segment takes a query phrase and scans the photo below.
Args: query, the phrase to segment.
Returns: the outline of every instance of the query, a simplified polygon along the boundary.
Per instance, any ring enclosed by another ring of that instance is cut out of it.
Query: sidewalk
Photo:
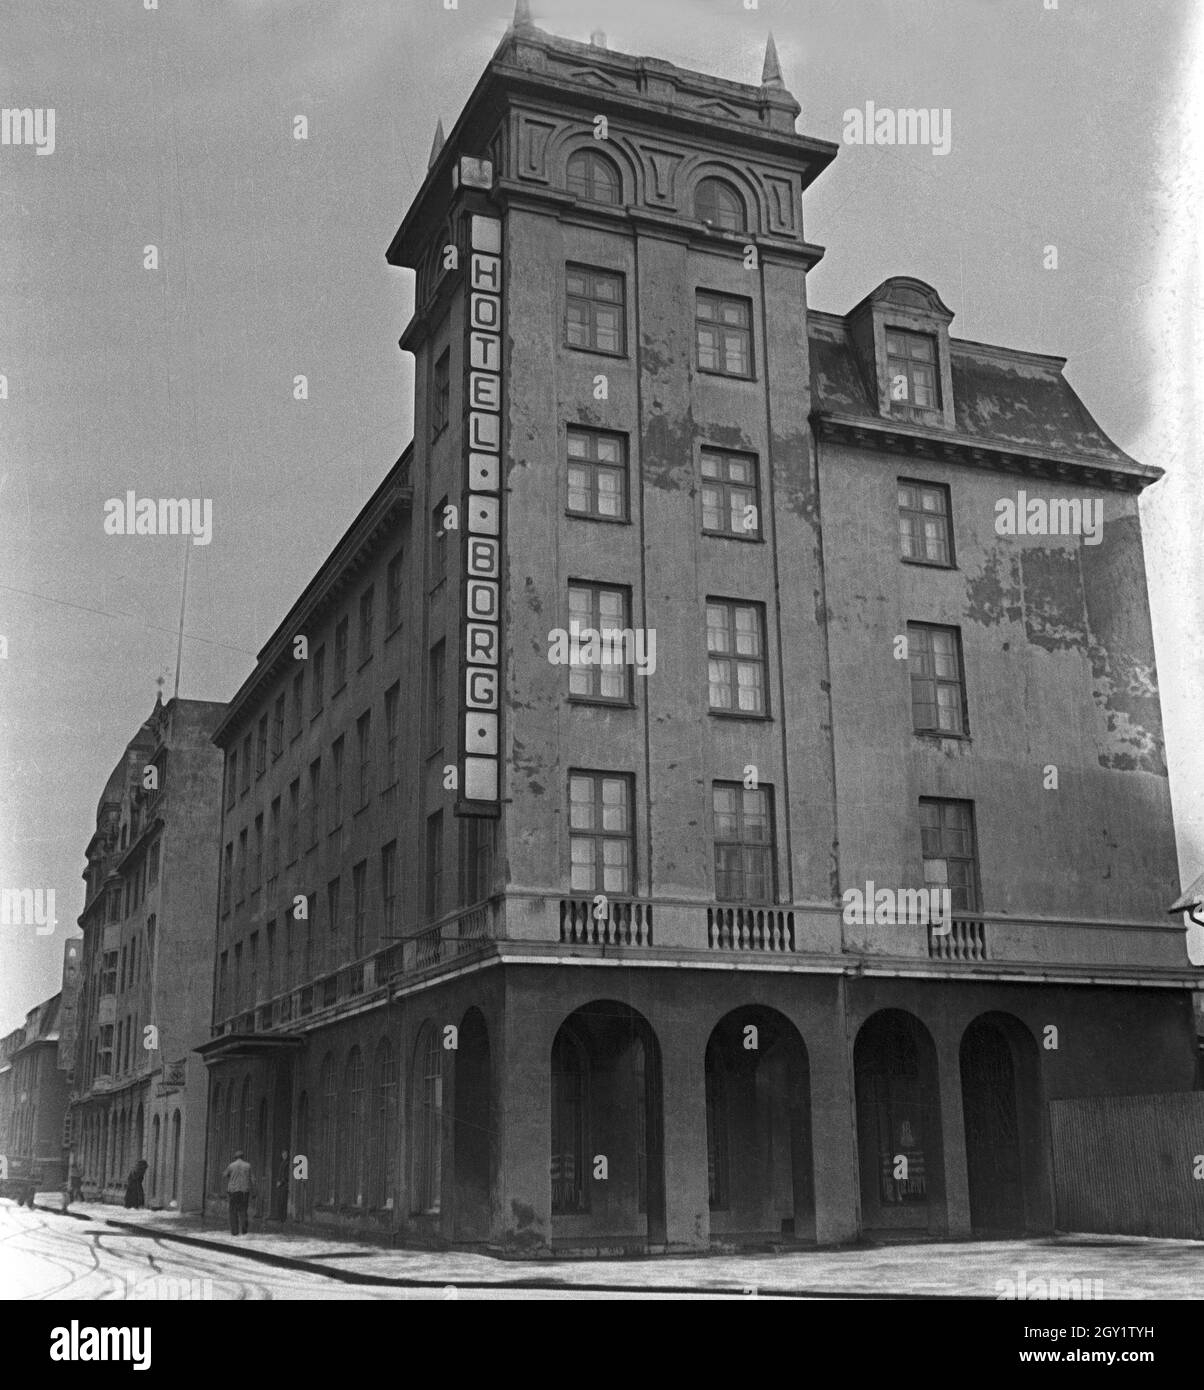
[[[1204,1242],[1113,1236],[1081,1235],[1028,1240],[947,1242],[740,1255],[661,1256],[624,1259],[510,1261],[476,1253],[395,1249],[309,1235],[255,1230],[242,1238],[173,1211],[128,1210],[104,1204],[78,1203],[66,1215],[233,1254],[272,1265],[318,1273],[344,1282],[404,1286],[530,1287],[741,1292],[813,1297],[998,1299],[1003,1281],[1017,1281],[1022,1270],[1030,1290],[1037,1279],[1101,1280],[1103,1299],[1197,1298],[1204,1266]],[[39,1206],[53,1213],[59,1209],[59,1194],[40,1195]]]

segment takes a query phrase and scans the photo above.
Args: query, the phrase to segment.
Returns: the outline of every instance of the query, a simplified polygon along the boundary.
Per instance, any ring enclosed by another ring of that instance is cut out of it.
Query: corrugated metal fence
[[[1057,1214],[1058,1230],[1204,1239],[1204,1177],[1196,1177],[1197,1166],[1204,1173],[1204,1092],[1182,1092],[1147,1096],[1097,1097],[1051,1101],[1049,1106]]]

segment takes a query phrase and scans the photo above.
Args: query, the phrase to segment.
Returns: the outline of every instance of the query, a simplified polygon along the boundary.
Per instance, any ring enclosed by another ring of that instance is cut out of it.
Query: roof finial
[[[534,26],[529,4],[529,0],[516,0],[515,9],[511,27],[516,30],[533,28]]]
[[[780,89],[784,89],[784,84],[776,45],[771,31],[768,36],[764,60],[761,85],[765,87]]]
[[[439,116],[437,123],[428,162],[428,169],[433,167],[445,143],[445,136],[441,118]]]

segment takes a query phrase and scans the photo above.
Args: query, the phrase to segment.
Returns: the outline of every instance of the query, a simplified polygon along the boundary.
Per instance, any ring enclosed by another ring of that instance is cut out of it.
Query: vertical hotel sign
[[[500,810],[499,733],[501,623],[500,606],[503,261],[501,221],[497,218],[472,214],[470,220],[470,266],[466,356],[468,413],[464,510],[464,597],[461,801],[456,810],[461,814],[495,816]]]

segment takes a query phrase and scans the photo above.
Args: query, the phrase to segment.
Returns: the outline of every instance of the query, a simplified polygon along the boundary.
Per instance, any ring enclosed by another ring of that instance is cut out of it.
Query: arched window
[[[442,1155],[442,1051],[438,1029],[429,1021],[424,1027],[415,1050],[416,1084],[414,1088],[413,1159],[413,1187],[412,1208],[415,1213],[435,1214],[440,1211]]]
[[[393,1138],[396,1125],[397,1074],[395,1054],[389,1039],[382,1037],[376,1050],[374,1066],[372,1157],[369,1203],[374,1208],[384,1208],[390,1205],[393,1179]]]
[[[323,1060],[320,1077],[322,1098],[319,1185],[319,1200],[326,1204],[334,1204],[335,1192],[337,1132],[337,1083],[333,1056],[329,1052]]]
[[[566,1026],[558,1031],[552,1050],[551,1172],[553,1214],[573,1214],[587,1211],[585,1094],[586,1062],[581,1046]]]
[[[712,228],[740,232],[745,231],[747,224],[746,210],[743,200],[731,185],[718,178],[705,178],[698,184],[695,195],[695,216]]]
[[[592,149],[576,151],[570,158],[567,167],[567,187],[569,192],[586,201],[608,205],[619,205],[622,201],[622,185],[618,169],[609,158]]]
[[[364,1122],[365,1118],[364,1069],[360,1048],[353,1047],[348,1057],[345,1072],[344,1084],[347,1101],[346,1154],[343,1198],[348,1204],[359,1207],[362,1203],[364,1194]]]

